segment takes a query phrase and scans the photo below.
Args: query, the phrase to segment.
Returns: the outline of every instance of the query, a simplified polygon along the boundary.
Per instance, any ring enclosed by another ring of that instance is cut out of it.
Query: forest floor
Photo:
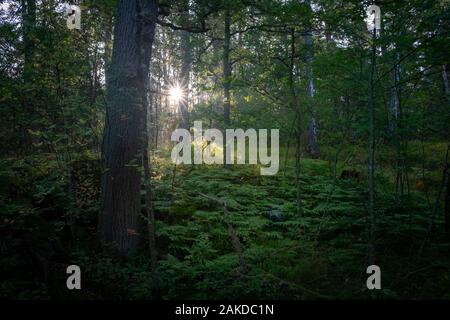
[[[424,196],[416,192],[398,198],[393,192],[378,190],[376,207],[379,218],[377,233],[377,261],[382,273],[382,290],[369,291],[366,286],[368,216],[366,207],[367,199],[365,183],[360,177],[333,178],[328,161],[306,159],[302,160],[302,214],[296,214],[294,171],[289,162],[287,171],[282,170],[275,176],[261,176],[257,166],[235,166],[230,170],[217,166],[178,166],[173,178],[173,166],[163,159],[154,159],[154,190],[159,267],[155,273],[150,273],[148,248],[144,246],[139,254],[128,259],[115,259],[102,253],[95,247],[92,227],[95,223],[95,209],[91,210],[86,229],[80,228],[78,240],[70,245],[69,260],[83,269],[83,292],[60,295],[59,289],[27,272],[3,282],[0,293],[19,291],[23,298],[49,298],[58,294],[60,298],[185,299],[237,299],[252,298],[271,299],[450,298],[450,244],[441,244],[442,220],[437,216],[436,235],[424,245],[431,209]],[[16,258],[3,264],[3,275],[21,268]],[[53,223],[54,230],[64,230]],[[230,225],[236,237],[230,236]],[[28,262],[22,262],[22,267],[26,268]],[[241,247],[241,252],[236,247],[236,241]],[[87,232],[91,232],[90,236],[82,236]]]

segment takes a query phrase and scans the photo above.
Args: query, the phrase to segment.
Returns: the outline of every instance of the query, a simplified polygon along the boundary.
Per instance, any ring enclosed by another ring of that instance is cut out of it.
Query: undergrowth
[[[2,224],[2,278],[0,293],[2,297],[14,296],[24,298],[59,298],[180,299],[184,298],[197,299],[312,299],[391,298],[450,298],[449,259],[450,244],[441,244],[442,221],[439,217],[431,240],[424,243],[431,209],[420,193],[412,193],[403,197],[396,197],[391,191],[379,189],[376,196],[379,220],[377,232],[377,262],[382,271],[382,290],[375,292],[366,289],[368,215],[366,187],[359,179],[343,179],[330,175],[328,161],[304,159],[302,163],[302,216],[297,215],[294,204],[295,193],[294,170],[290,167],[275,176],[260,176],[257,166],[235,166],[230,170],[217,166],[179,166],[173,178],[173,166],[158,157],[154,161],[154,190],[158,255],[158,266],[154,274],[149,271],[149,256],[145,242],[140,253],[129,259],[116,259],[102,253],[95,245],[96,201],[83,205],[86,211],[75,210],[77,226],[76,238],[66,242],[64,237],[68,222],[63,211],[65,207],[62,181],[53,180],[53,189],[48,189],[49,181],[37,179],[37,185],[20,185],[22,180],[3,174],[1,178],[15,180],[14,192],[21,194],[24,201],[11,203],[5,196],[0,199],[5,220],[9,215],[20,218]],[[83,291],[75,293],[64,290],[64,272],[57,278],[55,270],[68,263],[80,265],[83,273]],[[41,272],[30,271],[37,264],[32,259],[49,248],[34,248],[32,244],[38,239],[56,252],[47,260],[56,261],[54,269]],[[222,201],[229,212],[229,221],[234,229],[242,246],[246,270],[240,268],[238,255],[231,243]],[[28,167],[22,165],[32,171],[40,165],[35,163]],[[31,218],[35,219],[32,232],[28,222]],[[51,180],[53,175],[45,171],[46,180]],[[40,228],[36,220],[48,229]],[[24,193],[33,195],[27,199]],[[277,220],[271,217],[276,212]]]

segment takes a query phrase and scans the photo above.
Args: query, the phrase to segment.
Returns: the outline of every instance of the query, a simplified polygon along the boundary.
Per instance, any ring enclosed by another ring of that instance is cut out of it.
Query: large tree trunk
[[[190,33],[182,29],[181,34],[180,44],[182,53],[181,74],[181,83],[180,85],[183,90],[183,96],[180,100],[179,105],[182,117],[182,128],[189,130],[190,129],[189,110],[189,90],[191,67],[192,59],[192,55],[190,39]],[[189,25],[189,0],[184,0],[182,9],[183,11],[181,15],[182,21],[182,26],[188,29]]]
[[[312,26],[311,22],[312,18],[311,15],[307,22],[307,26],[305,38],[306,58],[307,66],[306,75],[308,83],[308,87],[307,92],[309,99],[308,101],[310,114],[311,116],[308,126],[308,139],[307,150],[310,155],[314,157],[318,156],[319,153],[317,131],[316,112],[315,107],[313,103],[314,93],[314,84],[312,64],[313,62],[313,49]],[[309,0],[304,1],[308,7],[308,11],[310,15],[312,14],[311,5],[311,1]]]
[[[140,195],[141,177],[140,169],[145,140],[145,112],[147,105],[148,74],[157,15],[157,6],[155,0],[120,0],[118,7],[118,15],[114,32],[113,52],[107,86],[107,101],[103,148],[102,205],[102,210],[99,221],[99,236],[102,243],[109,246],[117,253],[121,255],[128,255],[134,252],[137,248],[139,238],[140,224],[141,199]]]

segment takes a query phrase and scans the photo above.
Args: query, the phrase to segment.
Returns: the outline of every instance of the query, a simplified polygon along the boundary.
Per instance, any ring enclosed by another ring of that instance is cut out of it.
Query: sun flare
[[[169,94],[170,98],[174,101],[177,102],[181,100],[183,96],[183,90],[177,85],[171,88],[170,87]]]

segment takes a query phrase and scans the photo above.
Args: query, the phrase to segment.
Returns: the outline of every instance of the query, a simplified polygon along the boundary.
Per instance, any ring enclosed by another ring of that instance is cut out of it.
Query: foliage
[[[315,0],[312,12],[302,1],[189,1],[191,72],[189,85],[189,121],[202,120],[204,127],[225,128],[223,112],[224,16],[231,15],[231,119],[230,128],[280,128],[280,172],[274,176],[260,176],[259,165],[210,166],[202,165],[172,165],[170,133],[181,123],[178,101],[173,101],[166,92],[180,80],[183,59],[180,28],[185,1],[160,1],[160,24],[156,31],[151,62],[149,95],[150,171],[155,223],[158,265],[153,272],[146,227],[138,231],[142,241],[138,254],[118,258],[100,246],[96,237],[101,201],[101,176],[108,168],[102,168],[102,133],[104,129],[107,85],[117,0],[80,1],[83,9],[82,31],[68,31],[57,1],[0,1],[0,133],[0,298],[27,299],[334,299],[374,298],[403,299],[450,299],[450,245],[443,231],[446,225],[444,196],[449,164],[445,162],[449,143],[449,93],[444,80],[448,72],[448,2],[415,0],[382,2],[383,32],[372,43],[363,21],[364,7],[360,1]],[[374,93],[376,113],[375,196],[377,262],[382,268],[383,290],[374,293],[365,288],[370,221],[367,205],[367,144],[369,136],[368,84],[370,47],[377,46]],[[309,98],[305,35],[310,20],[313,28],[314,52],[312,63],[315,96]],[[65,289],[65,267],[70,264],[79,264],[83,273],[83,289],[79,293]],[[305,152],[310,118],[317,118],[320,154],[313,157]],[[295,143],[301,144],[300,187],[302,214],[296,212]],[[243,269],[229,229],[235,230],[248,269]],[[295,114],[300,114],[301,138],[295,142]],[[23,10],[30,3],[37,4],[35,12]],[[298,99],[299,110],[293,110],[292,95]],[[398,92],[398,116],[392,114]],[[149,222],[142,209],[142,222]],[[142,204],[146,193],[143,182]]]

